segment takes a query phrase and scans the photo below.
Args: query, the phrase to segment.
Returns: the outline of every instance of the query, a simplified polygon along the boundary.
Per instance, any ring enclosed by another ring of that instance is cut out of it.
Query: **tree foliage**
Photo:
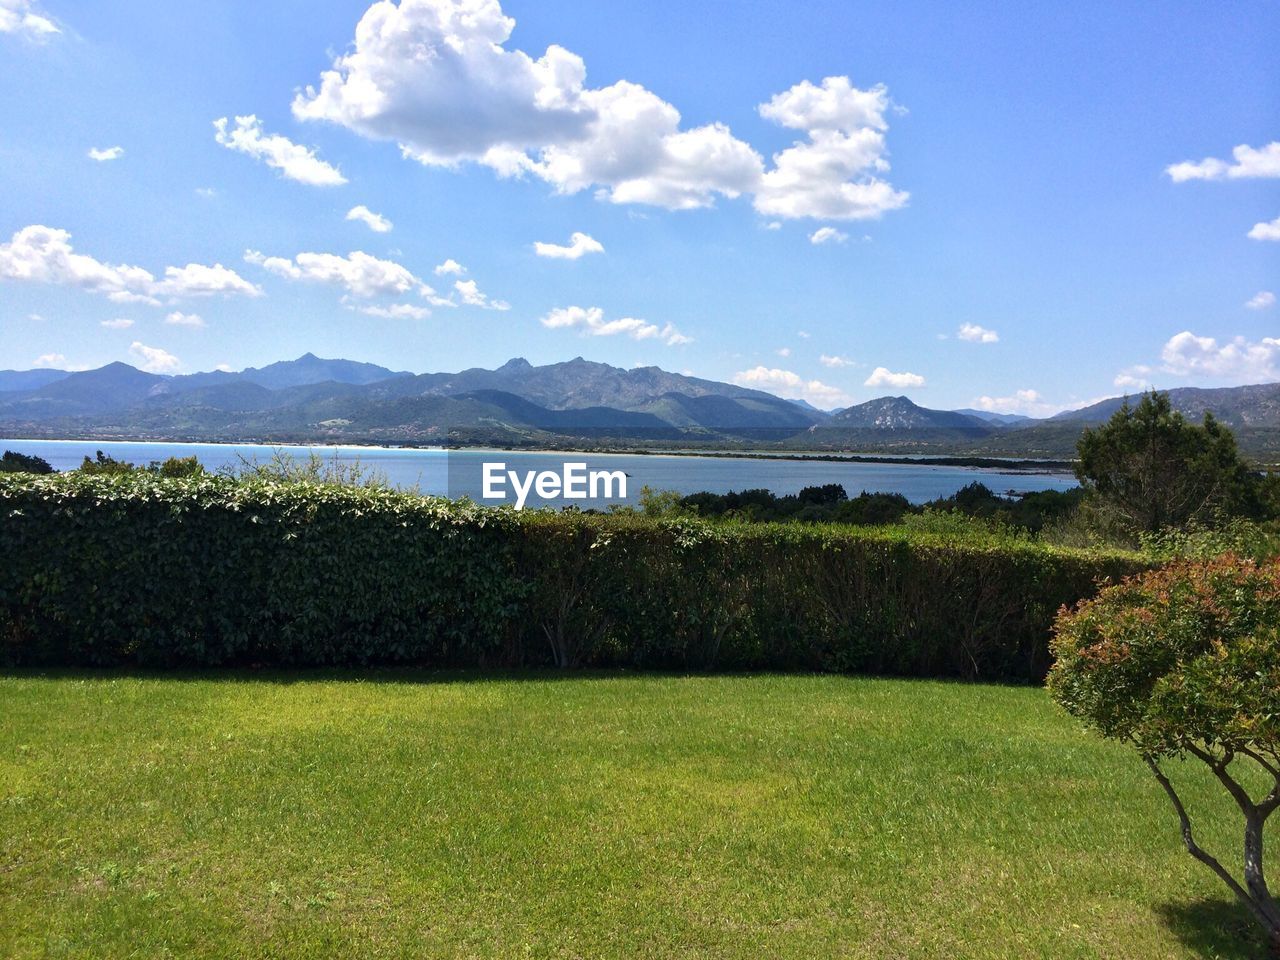
[[[1132,534],[1213,521],[1217,515],[1251,513],[1256,495],[1256,483],[1238,452],[1232,432],[1207,413],[1201,425],[1192,424],[1172,408],[1167,394],[1152,392],[1144,395],[1136,407],[1122,406],[1103,427],[1085,430],[1078,443],[1077,477],[1093,499]]]
[[[49,474],[55,472],[49,462],[39,456],[22,454],[14,451],[6,450],[0,458],[0,473],[18,473]]]
[[[1177,560],[1164,567],[1138,575],[1059,615],[1052,648],[1057,660],[1048,679],[1049,691],[1067,710],[1106,737],[1132,744],[1144,759],[1176,809],[1187,850],[1221,877],[1280,944],[1280,907],[1268,889],[1263,868],[1263,825],[1280,803],[1280,561],[1261,563],[1229,555],[1211,560]],[[1239,807],[1244,821],[1243,884],[1194,839],[1190,817],[1161,764],[1170,757],[1192,757],[1205,763]],[[1261,799],[1249,793],[1241,764],[1255,766],[1273,786]]]

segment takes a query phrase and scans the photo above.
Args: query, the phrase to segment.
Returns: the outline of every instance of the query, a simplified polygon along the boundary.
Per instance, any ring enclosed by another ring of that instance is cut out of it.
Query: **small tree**
[[[55,472],[54,468],[43,458],[33,455],[27,455],[13,451],[6,450],[0,458],[0,473],[13,472],[23,472],[37,474],[49,474]]]
[[[1192,424],[1172,408],[1167,394],[1152,392],[1144,395],[1137,407],[1122,406],[1105,425],[1084,431],[1078,443],[1077,476],[1093,500],[1132,533],[1154,532],[1169,527],[1180,527],[1192,521],[1211,521],[1217,512],[1240,513],[1252,496],[1253,478],[1238,453],[1233,433],[1207,413],[1201,425]]]
[[[1137,749],[1173,805],[1187,850],[1223,880],[1266,930],[1275,949],[1280,953],[1280,906],[1269,890],[1263,864],[1263,831],[1268,818],[1280,804],[1280,562],[1257,563],[1227,555],[1213,560],[1179,561],[1105,589],[1096,597],[1060,614],[1052,647],[1057,659],[1048,680],[1049,691],[1062,706],[1104,736],[1129,743]],[[1163,760],[1193,756],[1207,765],[1243,815],[1243,883],[1195,840],[1188,810],[1160,764]],[[1244,784],[1242,764],[1255,766],[1272,785],[1259,800]]]

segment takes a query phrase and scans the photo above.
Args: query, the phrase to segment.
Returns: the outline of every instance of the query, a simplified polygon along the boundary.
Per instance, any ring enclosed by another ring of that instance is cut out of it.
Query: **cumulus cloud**
[[[160,374],[167,374],[175,372],[182,367],[178,358],[162,349],[148,346],[138,341],[134,341],[129,348],[129,352],[139,368],[148,372]]]
[[[131,328],[134,324],[134,320],[126,318],[118,318],[100,321],[100,326],[109,329],[121,330]]]
[[[1198,336],[1189,331],[1183,331],[1170,339],[1162,350],[1161,357],[1166,371],[1181,376],[1195,376],[1242,383],[1270,381],[1280,378],[1280,339],[1267,337],[1255,342],[1238,337],[1222,344],[1212,337]]]
[[[819,245],[831,242],[840,243],[845,243],[848,239],[848,234],[830,226],[825,226],[816,230],[809,235],[810,244]]]
[[[1254,178],[1280,178],[1280,140],[1258,148],[1242,144],[1235,147],[1232,152],[1233,161],[1226,161],[1212,157],[1197,161],[1186,161],[1170,165],[1165,172],[1175,182],[1184,182],[1192,180],[1212,180]]]
[[[196,328],[203,328],[206,324],[202,317],[193,313],[184,313],[179,311],[175,311],[170,313],[164,318],[164,322],[169,325],[182,326]]]
[[[541,257],[576,260],[589,253],[602,253],[606,251],[601,243],[586,233],[580,232],[574,232],[571,236],[569,245],[565,246],[542,242],[535,242],[534,247],[536,254]]]
[[[996,331],[971,323],[965,323],[958,330],[957,337],[962,340],[970,342],[987,343],[998,342],[999,337]]]
[[[1280,241],[1280,216],[1269,222],[1260,222],[1254,225],[1247,235],[1251,239],[1263,241]]]
[[[1276,295],[1270,291],[1260,291],[1245,303],[1245,307],[1252,310],[1260,310],[1269,308],[1276,303]]]
[[[387,319],[409,319],[420,320],[428,318],[431,312],[428,308],[413,304],[405,303],[398,303],[385,306],[364,304],[365,305],[348,304],[348,307],[366,315]]]
[[[339,170],[317,157],[312,149],[294,143],[281,135],[264,135],[261,121],[254,115],[235,117],[235,127],[228,129],[228,118],[224,117],[213,121],[216,142],[228,148],[245,154],[263,162],[289,179],[312,186],[337,186],[348,182]]]
[[[841,368],[855,365],[854,361],[839,355],[828,355],[824,354],[819,357],[819,362],[824,366],[831,368]]]
[[[360,298],[370,298],[381,295],[394,296],[415,292],[425,298],[434,296],[435,291],[405,267],[392,261],[381,259],[360,251],[354,251],[345,257],[336,254],[309,252],[298,253],[293,259],[273,256],[268,257],[257,251],[251,250],[245,253],[245,260],[289,280],[325,283],[341,286],[348,294]]]
[[[1124,369],[1117,374],[1113,381],[1115,386],[1126,390],[1145,390],[1153,386],[1150,377],[1153,371],[1151,367],[1144,365],[1135,365]]]
[[[460,276],[466,274],[466,268],[455,260],[451,258],[434,267],[434,273],[438,276]]]
[[[113,146],[104,149],[94,148],[89,149],[87,156],[94,161],[103,162],[113,161],[123,156],[125,151],[121,146]]]
[[[349,221],[358,221],[363,223],[376,233],[389,233],[393,228],[392,222],[385,217],[372,211],[366,205],[357,205],[347,212],[345,219]]]
[[[768,391],[786,399],[800,399],[825,409],[849,405],[852,401],[850,396],[840,389],[817,380],[807,380],[793,371],[761,366],[736,373],[732,378],[734,383],[741,386]]]
[[[65,355],[58,353],[48,353],[38,356],[32,363],[33,367],[46,368],[65,368],[67,361]]]
[[[790,357],[792,352],[791,348],[787,347],[782,347],[775,351],[778,356],[785,358]]]
[[[451,167],[467,161],[486,165],[502,176],[535,175],[563,194],[595,187],[603,200],[684,209],[710,206],[716,198],[755,194],[758,209],[773,216],[848,219],[876,216],[907,201],[874,174],[884,170],[885,90],[859,91],[845,78],[828,78],[821,88],[802,83],[760,108],[767,117],[809,133],[810,140],[780,153],[768,174],[761,156],[720,122],[683,129],[679,110],[642,86],[625,80],[598,89],[586,86],[586,65],[580,56],[553,44],[539,58],[506,46],[516,25],[496,0],[406,0],[374,3],[357,23],[353,45],[292,102],[296,119],[331,121],[368,138],[396,142],[404,155],[427,165]]]
[[[31,225],[16,232],[8,243],[0,244],[0,279],[71,286],[102,295],[117,303],[138,302],[159,305],[162,298],[179,299],[189,297],[224,295],[259,296],[261,290],[221,264],[212,265],[189,264],[184,267],[166,267],[163,278],[159,280],[147,270],[136,266],[107,264],[85,254],[76,253],[70,243],[71,235],[67,231],[40,225]]]
[[[29,0],[0,0],[0,33],[10,33],[34,40],[42,40],[61,32],[57,25],[49,18],[37,12],[37,6]]]
[[[864,385],[870,387],[891,387],[895,388],[918,387],[924,386],[926,381],[923,376],[909,372],[894,372],[881,366],[875,368],[869,377],[864,381]]]
[[[885,115],[891,104],[886,87],[881,85],[865,91],[854,87],[847,77],[827,77],[819,87],[805,80],[760,106],[761,115],[789,128],[807,131],[809,141],[799,141],[773,157],[774,167],[764,174],[755,198],[755,209],[764,214],[792,218],[806,217],[840,220],[875,219],[906,204],[910,194],[895,189],[878,175],[889,170],[885,137],[888,126]]]
[[[486,294],[479,290],[477,282],[472,280],[456,281],[453,287],[464,305],[473,306],[501,311],[510,310],[510,305],[503,300],[491,300]]]
[[[1010,396],[1001,397],[981,396],[975,399],[971,404],[974,408],[994,413],[1017,414],[1033,417],[1047,417],[1068,408],[1069,405],[1048,403],[1035,389],[1018,389]]]
[[[657,339],[670,346],[682,345],[693,342],[691,338],[682,334],[670,323],[661,326],[638,318],[626,317],[605,321],[603,309],[597,307],[583,308],[576,305],[564,308],[556,308],[540,320],[543,326],[553,329],[578,329],[583,335],[600,336],[626,335],[637,341]]]

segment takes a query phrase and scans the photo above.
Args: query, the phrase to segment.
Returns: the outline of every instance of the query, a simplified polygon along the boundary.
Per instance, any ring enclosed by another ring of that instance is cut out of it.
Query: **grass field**
[[[1181,849],[1172,812],[1136,756],[1084,734],[1037,689],[826,677],[455,677],[442,675],[123,677],[86,675],[0,677],[0,956],[545,957],[1155,958],[1257,956],[1260,944],[1223,887]],[[1235,861],[1236,823],[1207,780],[1190,768],[1177,772],[1211,846]]]

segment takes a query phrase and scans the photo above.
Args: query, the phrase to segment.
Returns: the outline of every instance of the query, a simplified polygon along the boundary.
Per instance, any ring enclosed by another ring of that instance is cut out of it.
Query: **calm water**
[[[565,462],[587,463],[587,470],[623,470],[627,475],[627,502],[637,502],[642,486],[685,494],[702,491],[723,492],[763,487],[783,496],[809,486],[839,482],[852,497],[863,491],[900,493],[916,504],[949,495],[977,479],[998,493],[1071,488],[1077,483],[1070,474],[1019,473],[1014,471],[921,465],[910,463],[880,464],[846,463],[811,460],[730,459],[681,455],[577,454],[475,450],[456,451],[354,447],[277,447],[268,445],[37,440],[0,440],[0,448],[41,456],[59,470],[71,469],[99,449],[116,458],[140,464],[172,457],[196,456],[208,470],[238,466],[243,460],[269,461],[276,450],[304,459],[312,451],[329,461],[356,462],[383,475],[394,486],[481,500],[483,464],[500,462],[516,472],[553,470],[560,473]],[[533,495],[527,500],[530,506],[565,502]],[[610,501],[588,499],[575,501],[580,507],[601,506]]]

